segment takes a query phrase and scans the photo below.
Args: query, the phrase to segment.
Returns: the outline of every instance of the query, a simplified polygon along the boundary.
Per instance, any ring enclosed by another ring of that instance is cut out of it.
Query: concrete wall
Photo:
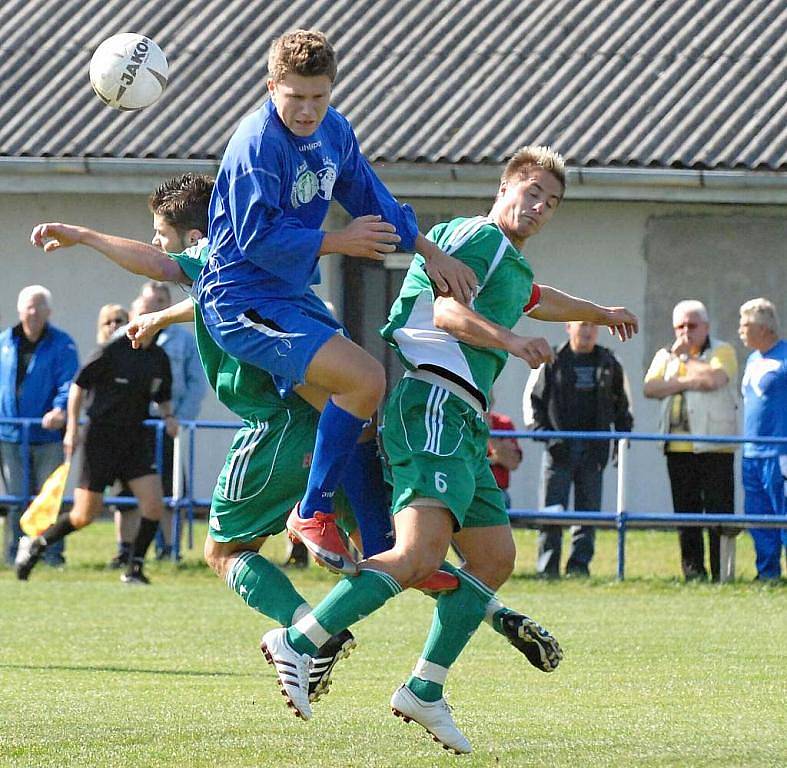
[[[568,199],[550,224],[526,249],[539,281],[603,303],[628,305],[644,321],[639,337],[625,344],[600,336],[618,355],[631,381],[636,430],[656,430],[658,405],[641,397],[641,378],[655,350],[671,339],[670,309],[681,298],[696,297],[707,302],[717,334],[736,343],[737,307],[745,299],[764,294],[778,303],[783,317],[787,316],[785,304],[787,221],[780,207],[631,202],[597,202]],[[55,303],[53,322],[74,335],[83,357],[94,347],[96,313],[101,304],[113,301],[128,305],[144,280],[125,273],[88,249],[79,248],[47,256],[27,244],[32,225],[47,220],[77,222],[110,232],[146,240],[152,235],[145,195],[84,195],[60,194],[0,195],[0,225],[4,236],[0,245],[3,279],[0,283],[0,322],[3,327],[16,322],[16,296],[21,286],[41,282],[53,291]],[[664,459],[658,444],[639,444],[631,450],[630,508],[636,510],[658,512],[671,509]],[[522,426],[521,395],[529,371],[523,361],[510,360],[495,391],[497,406]],[[208,496],[232,433],[210,433],[198,441],[199,468],[196,493]],[[512,496],[516,506],[535,507],[541,445],[526,443],[524,464],[513,476]],[[411,200],[425,225],[450,215],[480,213],[487,209],[486,200]],[[340,313],[358,310],[344,304],[341,263],[332,257],[325,262],[323,295],[333,300]],[[562,325],[523,320],[518,330],[529,335],[543,334],[554,344],[566,339]],[[204,418],[229,419],[232,415],[208,395],[201,411]],[[608,469],[604,507],[614,509],[615,470]],[[369,327],[377,325],[379,317],[368,317]],[[741,367],[746,355],[738,344]],[[387,310],[378,299],[380,317]],[[333,224],[342,218],[334,213]]]

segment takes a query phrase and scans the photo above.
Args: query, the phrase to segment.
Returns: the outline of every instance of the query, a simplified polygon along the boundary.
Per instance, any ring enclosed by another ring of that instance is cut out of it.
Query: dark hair
[[[149,197],[148,206],[153,213],[161,216],[181,234],[195,228],[205,235],[208,229],[208,207],[214,184],[214,178],[205,174],[186,173],[167,180],[157,187]]]

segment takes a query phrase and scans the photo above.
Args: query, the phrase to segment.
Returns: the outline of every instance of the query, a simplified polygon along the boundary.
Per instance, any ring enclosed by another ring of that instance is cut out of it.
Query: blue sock
[[[363,443],[357,444],[349,459],[341,485],[351,505],[362,539],[364,557],[367,558],[389,549],[393,546],[393,534],[387,494],[383,478],[381,461],[378,453],[376,439]]]
[[[299,513],[302,518],[312,518],[316,511],[328,513],[333,512],[333,497],[358,438],[367,420],[358,418],[336,405],[329,399],[319,419],[315,444],[306,492],[301,503]]]

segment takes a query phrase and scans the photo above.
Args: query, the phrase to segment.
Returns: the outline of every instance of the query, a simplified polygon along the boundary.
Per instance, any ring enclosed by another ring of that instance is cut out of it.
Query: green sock
[[[483,620],[491,626],[495,632],[507,638],[503,628],[502,621],[506,615],[515,614],[519,613],[503,605],[497,598],[492,596],[487,604]],[[457,576],[460,580],[467,575],[464,571],[456,567],[447,561],[444,561],[440,568]],[[437,600],[441,593],[425,593]]]
[[[493,597],[493,592],[481,582],[468,574],[459,571],[460,585],[457,590],[440,594],[434,613],[432,625],[420,658],[406,684],[415,695],[426,701],[436,701],[442,697],[444,683],[449,669],[461,653],[485,615],[487,605]]]
[[[287,638],[290,645],[299,653],[307,653],[311,655],[332,636],[372,613],[383,605],[387,600],[401,592],[402,588],[394,578],[381,571],[364,568],[358,575],[343,578],[319,604],[308,614],[287,630]]]
[[[277,567],[260,555],[251,551],[243,551],[237,556],[227,573],[226,580],[229,587],[238,594],[250,607],[286,627],[290,625],[296,612],[300,614],[304,613],[302,606],[308,607],[306,600],[297,592],[290,581]]]

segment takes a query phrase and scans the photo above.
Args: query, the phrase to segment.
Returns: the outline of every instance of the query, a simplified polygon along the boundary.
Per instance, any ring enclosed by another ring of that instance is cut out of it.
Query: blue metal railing
[[[577,431],[492,430],[491,436],[503,438],[527,438],[543,441],[551,439],[618,440],[618,472],[617,509],[615,513],[582,511],[549,512],[544,510],[522,509],[511,509],[508,514],[512,520],[522,520],[538,526],[551,525],[588,525],[615,528],[618,534],[617,578],[623,580],[625,576],[625,544],[627,530],[631,528],[674,529],[684,527],[720,527],[722,536],[722,560],[727,559],[727,569],[734,568],[734,539],[738,528],[787,528],[787,515],[779,516],[673,513],[663,515],[648,513],[638,513],[628,510],[626,495],[628,472],[627,450],[631,441],[656,442],[698,442],[730,445],[744,443],[775,445],[787,444],[787,437],[759,437],[691,435],[654,433]]]
[[[654,442],[672,441],[726,444],[752,443],[778,445],[787,443],[787,438],[749,438],[742,436],[673,435],[658,433],[634,433],[583,431],[520,431],[492,430],[491,436],[503,438],[526,438],[541,441],[552,439],[615,440],[619,442],[617,504],[616,512],[576,511],[551,512],[544,510],[515,508],[508,511],[511,519],[522,520],[537,526],[591,524],[598,527],[616,528],[618,536],[618,556],[617,577],[622,580],[625,574],[625,543],[627,530],[634,528],[671,529],[694,526],[702,527],[721,526],[723,539],[725,530],[764,527],[787,527],[787,516],[717,515],[701,515],[684,513],[656,514],[631,512],[626,502],[627,464],[627,450],[631,441]],[[242,423],[233,421],[192,420],[180,422],[181,429],[176,439],[173,460],[173,494],[164,498],[164,502],[173,509],[173,552],[178,555],[183,520],[179,512],[183,509],[188,527],[188,547],[194,547],[193,530],[195,508],[210,506],[211,498],[196,497],[193,492],[196,460],[196,434],[198,429],[238,429]],[[40,419],[2,418],[0,423],[20,424],[22,431],[22,454],[24,466],[23,494],[19,496],[0,494],[0,502],[27,506],[32,498],[30,471],[30,425],[40,424]],[[163,466],[163,440],[165,424],[161,420],[151,419],[144,424],[156,430],[155,458],[159,473]],[[132,497],[105,496],[105,503],[120,506],[135,506],[136,500]],[[183,433],[187,434],[186,482],[184,488],[182,468]],[[68,495],[63,501],[70,504],[74,499]]]

